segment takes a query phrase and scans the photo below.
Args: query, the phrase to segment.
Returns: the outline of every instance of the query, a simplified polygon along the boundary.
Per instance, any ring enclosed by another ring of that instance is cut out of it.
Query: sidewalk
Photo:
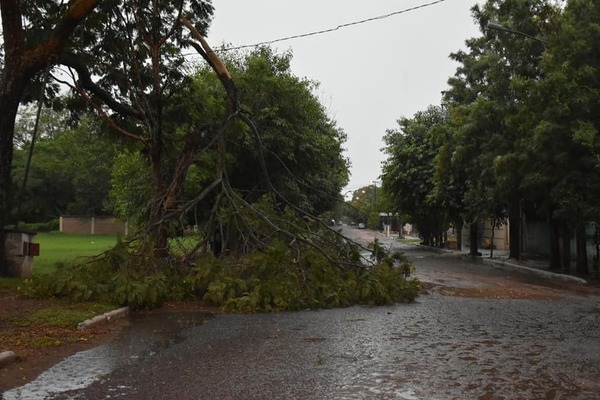
[[[490,258],[490,250],[485,250],[479,249],[482,254],[481,258],[482,258],[484,262],[516,269],[526,270],[537,274],[541,276],[547,277],[567,282],[572,282],[576,283],[587,284],[588,281],[580,277],[563,273],[555,272],[549,270],[549,260],[544,258],[534,257],[529,258],[527,255],[523,255],[523,258],[519,260],[510,259],[508,256],[508,251],[494,250],[493,258]],[[469,256],[468,251],[463,252],[465,256]]]
[[[528,271],[544,277],[572,283],[589,284],[587,280],[577,276],[555,272],[549,270],[549,260],[543,257],[524,254],[522,259],[518,260],[510,259],[508,250],[493,250],[493,258],[490,257],[492,251],[488,249],[479,249],[481,256],[478,257],[486,263],[502,267]],[[466,257],[471,257],[468,249],[456,250],[425,246],[415,243],[414,246],[430,250],[459,255]],[[398,234],[387,236],[381,232],[377,232],[377,236],[378,240],[387,239],[389,240],[383,240],[389,244],[393,242],[398,243]],[[600,286],[600,282],[594,281],[594,286]],[[410,245],[405,242],[404,245]]]

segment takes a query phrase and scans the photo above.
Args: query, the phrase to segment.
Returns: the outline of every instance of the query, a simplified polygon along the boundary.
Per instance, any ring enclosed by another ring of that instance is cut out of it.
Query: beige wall
[[[65,233],[78,234],[103,235],[128,235],[128,226],[126,222],[114,217],[95,217],[73,216],[62,216],[60,219],[60,231]]]
[[[509,237],[508,224],[494,229],[494,238],[493,240],[494,248],[498,250],[509,250]],[[479,234],[479,248],[487,248],[489,249],[492,242],[492,223],[488,221],[479,225],[484,229],[480,229]],[[463,247],[470,240],[469,231],[469,224],[464,224],[462,232]]]

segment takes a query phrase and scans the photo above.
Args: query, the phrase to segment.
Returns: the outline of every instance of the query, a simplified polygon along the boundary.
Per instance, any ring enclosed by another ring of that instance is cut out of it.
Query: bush
[[[295,259],[284,243],[276,241],[264,252],[256,252],[241,260],[226,260],[219,262],[212,257],[196,264],[187,280],[191,286],[202,299],[210,304],[223,307],[226,311],[247,312],[294,310],[312,308],[326,308],[346,306],[357,304],[379,305],[414,301],[418,293],[419,285],[417,280],[408,280],[407,273],[413,267],[404,257],[384,257],[383,261],[372,267],[365,267],[356,265],[343,268],[333,264],[321,253],[313,249],[307,251],[299,259]],[[400,266],[394,264],[402,258]]]
[[[168,300],[180,300],[191,292],[189,288],[185,288],[177,260],[155,258],[149,244],[143,243],[137,248],[133,248],[119,240],[117,245],[102,256],[97,258],[88,258],[79,263],[73,264],[59,264],[55,273],[33,279],[29,289],[31,295],[39,297],[55,297],[66,298],[74,302],[91,301],[99,301],[122,305],[129,305],[132,309],[158,307]]]
[[[39,296],[51,296],[64,297],[74,301],[100,301],[129,306],[133,308],[152,308],[160,306],[166,301],[197,297],[209,304],[221,307],[226,311],[244,312],[275,311],[339,307],[355,304],[379,305],[415,301],[419,287],[417,280],[408,280],[413,265],[404,258],[398,255],[390,256],[378,243],[374,244],[375,264],[371,266],[352,264],[337,265],[315,248],[306,248],[303,252],[292,251],[286,243],[274,239],[266,249],[257,250],[245,256],[217,259],[211,254],[206,254],[191,267],[176,258],[156,258],[149,243],[141,242],[127,245],[119,241],[115,247],[100,258],[90,259],[80,264],[60,266],[54,274],[34,281],[30,291]]]
[[[19,229],[28,230],[26,231],[46,232],[59,231],[60,227],[59,219],[54,219],[46,222],[30,223],[19,222]]]

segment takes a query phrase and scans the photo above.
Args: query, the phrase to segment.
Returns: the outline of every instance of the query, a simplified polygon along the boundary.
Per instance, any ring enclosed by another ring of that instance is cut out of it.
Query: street
[[[429,286],[428,294],[419,296],[416,303],[371,308],[359,306],[339,309],[270,314],[206,316],[182,313],[178,315],[156,314],[138,318],[117,340],[94,350],[69,358],[29,384],[4,394],[5,400],[20,399],[399,399],[600,399],[600,297],[591,290],[578,291],[550,278],[415,246],[399,244],[395,239],[378,236],[382,244],[404,253],[414,261],[418,277]],[[377,235],[371,231],[343,228],[357,240],[370,241]]]

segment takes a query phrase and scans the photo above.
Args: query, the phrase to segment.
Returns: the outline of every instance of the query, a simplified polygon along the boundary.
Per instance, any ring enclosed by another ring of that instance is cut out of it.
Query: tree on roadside
[[[125,1],[94,20],[94,30],[90,30],[85,45],[60,55],[59,62],[69,67],[72,74],[72,81],[64,80],[80,98],[96,111],[115,132],[137,143],[139,149],[149,162],[152,179],[153,196],[149,218],[146,225],[148,234],[158,255],[167,255],[168,223],[164,217],[176,208],[181,186],[196,151],[212,142],[221,129],[220,122],[212,126],[189,117],[190,101],[182,105],[180,101],[185,94],[190,94],[190,79],[185,73],[186,62],[181,49],[190,46],[189,35],[185,34],[182,22],[184,15],[195,21],[202,33],[209,24],[213,9],[209,1],[193,2],[182,0],[174,2],[156,0],[148,2]]]
[[[598,132],[600,128],[600,117],[596,114],[600,101],[599,67],[598,62],[599,50],[596,44],[600,37],[600,31],[597,22],[600,17],[600,5],[595,2],[570,0],[563,11],[560,20],[546,36],[548,50],[543,62],[544,76],[535,87],[534,97],[528,105],[530,112],[539,115],[541,120],[536,126],[529,146],[533,165],[528,184],[539,193],[539,202],[544,208],[553,228],[553,267],[568,271],[570,267],[570,242],[574,233],[577,243],[577,272],[584,274],[588,272],[586,246],[587,239],[586,230],[589,223],[600,221],[600,210],[597,199],[600,189],[599,169],[600,143]],[[559,235],[562,236],[562,258],[560,254]]]
[[[323,106],[315,95],[319,83],[296,77],[291,70],[292,53],[275,54],[271,48],[261,47],[241,57],[239,61],[226,62],[236,83],[241,107],[248,111],[253,123],[260,134],[263,156],[258,153],[261,149],[254,142],[248,131],[232,133],[230,140],[231,152],[235,157],[230,173],[232,186],[244,191],[253,191],[256,187],[261,189],[253,195],[264,195],[264,186],[255,172],[261,171],[261,158],[263,158],[273,186],[281,195],[311,214],[318,215],[335,207],[339,193],[348,180],[348,162],[343,156],[343,145],[347,136],[327,114]]]
[[[510,222],[510,258],[520,258],[521,239],[520,234],[521,214],[527,197],[522,186],[523,179],[528,170],[527,157],[521,146],[528,142],[529,134],[528,125],[523,122],[532,116],[524,112],[522,104],[528,100],[533,83],[541,77],[540,58],[545,49],[543,44],[530,38],[537,36],[553,21],[556,11],[551,2],[546,0],[510,1],[489,0],[482,5],[473,7],[473,14],[485,36],[467,40],[468,52],[461,51],[451,55],[460,65],[454,77],[449,80],[450,87],[445,96],[454,116],[453,121],[458,122],[454,143],[457,156],[464,161],[465,183],[464,203],[467,220],[473,222],[488,220],[501,221],[506,217]],[[487,27],[489,21],[496,21],[512,29],[525,33],[530,37],[492,30]]]
[[[440,205],[440,210],[445,214],[445,218],[455,230],[456,246],[457,250],[462,250],[462,232],[466,213],[463,195],[466,190],[466,185],[465,172],[463,168],[464,160],[460,160],[463,154],[455,150],[453,141],[456,127],[461,125],[450,119],[459,117],[456,113],[452,114],[447,106],[443,105],[446,115],[447,113],[445,122],[434,127],[434,139],[439,149],[435,159],[434,178],[434,187],[431,195],[435,202]]]
[[[136,158],[125,160],[123,170],[133,165],[150,170],[152,196],[143,236],[119,242],[115,248],[100,256],[60,268],[49,278],[36,281],[38,294],[67,297],[76,301],[98,299],[139,307],[155,307],[167,299],[179,299],[197,296],[212,304],[243,311],[298,309],[356,304],[382,304],[413,300],[418,291],[417,282],[408,280],[405,274],[410,268],[395,268],[396,258],[380,254],[375,262],[362,263],[358,248],[329,227],[313,213],[331,207],[330,193],[337,194],[347,178],[347,164],[339,153],[344,136],[310,94],[311,84],[288,75],[283,56],[272,77],[262,82],[272,99],[263,102],[258,97],[244,110],[239,94],[245,86],[237,86],[226,66],[210,47],[203,36],[213,11],[209,1],[117,1],[110,3],[81,29],[71,45],[52,55],[52,62],[66,66],[65,75],[52,77],[72,89],[73,101],[68,102],[73,112],[83,109],[82,104],[94,110],[111,130],[133,142],[129,147],[145,164],[136,163]],[[171,248],[170,231],[192,208],[204,202],[211,208],[205,230],[192,251],[179,253]],[[225,101],[217,100],[196,89],[182,50],[192,46],[217,76]],[[231,144],[243,140],[255,145],[251,155],[257,157],[262,179],[250,176],[258,185],[246,191],[233,187],[232,172],[247,172],[231,157],[248,145],[230,153]],[[194,166],[197,180],[192,198],[183,202],[188,174]],[[287,181],[268,169],[286,164],[289,176],[297,173],[298,179]],[[268,154],[262,130],[273,136],[267,138],[281,154]],[[273,68],[262,57],[255,57],[258,67]],[[276,104],[281,94],[287,92],[289,104]],[[300,164],[317,160],[312,170]],[[321,190],[323,194],[306,192],[304,188]],[[263,194],[251,201],[250,191]],[[300,138],[286,138],[285,134],[298,134]]]
[[[236,83],[240,105],[251,117],[255,133],[246,123],[233,121],[228,129],[225,167],[229,183],[249,204],[273,193],[265,182],[267,178],[278,194],[308,213],[318,215],[333,208],[338,199],[338,194],[347,181],[348,174],[347,163],[342,154],[342,146],[346,136],[330,119],[314,94],[315,83],[295,77],[290,70],[291,54],[278,55],[268,48],[260,48],[246,54],[229,54],[223,59]],[[151,202],[147,195],[152,185],[148,169],[139,167],[148,165],[141,154],[129,152],[120,155],[113,171],[113,188],[111,192],[111,203],[119,215],[135,224],[143,224],[150,213]],[[180,108],[180,121],[187,114],[209,123],[218,124],[222,110],[226,108],[224,90],[211,68],[203,67],[195,73],[189,89],[178,95],[176,101]],[[220,156],[217,147],[205,147],[194,155],[189,174],[182,184],[181,204],[190,201],[214,181],[215,165]],[[220,191],[216,190],[201,203],[196,204],[188,217],[184,218],[188,225],[205,226],[213,210],[207,204],[215,204]]]
[[[235,82],[241,109],[249,115],[259,136],[245,124],[233,124],[228,135],[228,174],[232,187],[242,191],[245,199],[252,202],[268,193],[270,189],[264,184],[267,178],[278,193],[307,212],[317,215],[334,207],[341,189],[349,179],[347,161],[342,154],[342,148],[346,135],[327,114],[314,93],[318,83],[296,77],[291,70],[292,53],[275,54],[269,47],[261,47],[247,53],[224,53],[223,61]],[[195,74],[196,90],[206,93],[212,104],[223,108],[224,91],[213,72],[207,68],[203,68]]]
[[[441,107],[430,106],[426,111],[416,113],[412,119],[404,118],[398,121],[399,129],[395,130],[389,129],[384,138],[386,146],[384,150],[388,157],[383,166],[382,179],[384,192],[389,198],[394,208],[394,212],[410,215],[410,223],[416,224],[424,244],[441,246],[444,241],[444,233],[449,226],[449,222],[434,193],[436,170],[436,165],[435,161],[439,151],[440,142],[437,140],[438,128],[445,124],[447,119],[445,110]]]
[[[67,3],[46,2],[39,4],[27,4],[14,0],[0,1],[0,15],[2,19],[2,31],[3,41],[0,64],[0,145],[0,275],[6,274],[5,234],[4,229],[7,223],[11,207],[9,203],[11,190],[11,170],[12,166],[14,129],[19,104],[34,92],[33,82],[37,79],[41,80],[41,72],[55,63],[58,54],[66,48],[79,25],[99,4],[100,0],[77,0]],[[42,90],[38,84],[38,90]]]

